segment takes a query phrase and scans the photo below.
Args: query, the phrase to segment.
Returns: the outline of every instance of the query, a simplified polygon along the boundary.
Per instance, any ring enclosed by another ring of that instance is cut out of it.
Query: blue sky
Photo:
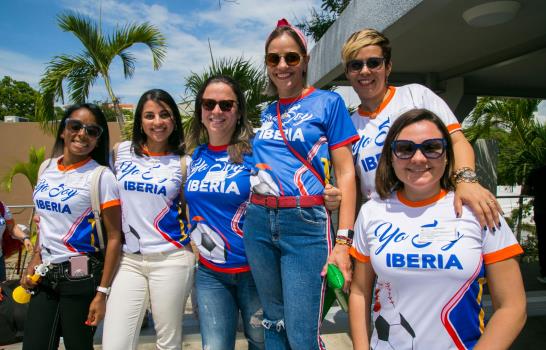
[[[292,23],[309,16],[311,8],[320,6],[320,0],[248,0],[222,1],[220,7],[218,0],[179,0],[163,1],[135,0],[9,0],[0,2],[0,77],[7,75],[17,80],[25,81],[36,88],[48,61],[58,54],[76,54],[82,51],[82,46],[72,34],[61,31],[57,26],[56,15],[65,11],[77,11],[98,21],[101,8],[103,31],[107,35],[115,25],[121,26],[127,23],[147,21],[160,29],[167,39],[168,49],[166,60],[159,71],[153,71],[150,52],[144,45],[137,45],[130,49],[137,59],[135,74],[131,80],[125,80],[118,59],[111,68],[111,75],[114,91],[123,102],[135,103],[143,92],[151,88],[164,88],[179,102],[184,94],[184,79],[191,71],[200,73],[211,62],[207,43],[210,39],[214,57],[238,57],[242,55],[261,65],[263,46],[266,36],[273,28],[279,18],[285,17]],[[106,100],[107,96],[103,81],[98,79],[91,93],[90,100]]]

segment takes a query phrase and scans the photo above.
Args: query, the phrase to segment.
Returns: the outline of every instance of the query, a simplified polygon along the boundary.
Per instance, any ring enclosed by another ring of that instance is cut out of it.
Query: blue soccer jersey
[[[213,270],[226,273],[236,273],[250,271],[245,253],[243,241],[243,232],[244,214],[249,196],[250,188],[249,180],[252,167],[250,156],[245,158],[242,164],[237,164],[230,161],[227,151],[227,146],[218,147],[201,145],[193,153],[191,162],[188,168],[188,176],[185,188],[185,196],[189,209],[191,228],[191,238],[199,249],[200,254],[199,258],[201,263]]]
[[[358,135],[352,123],[347,109],[342,99],[337,93],[310,88],[306,94],[295,99],[282,99],[268,106],[261,116],[262,125],[258,131],[253,144],[254,159],[258,173],[252,178],[252,190],[258,193],[285,196],[322,195],[324,188],[323,182],[328,183],[331,163],[329,151],[350,144],[358,139]],[[299,155],[307,160],[322,180],[318,179],[287,147],[279,130],[278,118],[282,119],[282,128],[289,144]]]

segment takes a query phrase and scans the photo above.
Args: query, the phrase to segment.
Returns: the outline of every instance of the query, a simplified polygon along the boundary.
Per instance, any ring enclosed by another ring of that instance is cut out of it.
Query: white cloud
[[[44,62],[20,53],[0,48],[0,57],[3,57],[0,61],[0,77],[9,76],[18,81],[24,81],[30,84],[33,88],[37,89],[40,78],[41,75],[45,66]]]
[[[168,51],[163,65],[159,71],[152,70],[151,53],[147,46],[137,45],[129,49],[137,60],[134,77],[129,80],[124,80],[121,65],[117,59],[111,68],[111,77],[114,90],[124,102],[136,102],[141,94],[148,89],[160,87],[168,91],[178,98],[184,92],[184,78],[191,72],[200,72],[210,64],[209,41],[215,58],[243,56],[261,65],[264,41],[267,35],[274,27],[277,20],[283,17],[294,23],[309,15],[311,7],[320,7],[320,0],[294,0],[272,1],[240,0],[233,2],[225,1],[218,8],[218,0],[195,1],[193,9],[185,12],[175,12],[174,6],[154,4],[148,4],[143,1],[129,1],[103,0],[99,3],[86,0],[62,0],[63,7],[67,10],[82,13],[97,21],[102,20],[104,34],[110,33],[112,28],[122,26],[128,23],[141,23],[146,21],[158,27],[167,39]],[[102,80],[98,80],[92,90],[90,99],[106,99],[106,94]],[[27,81],[32,82],[43,72],[44,62],[34,62],[36,70],[25,75]],[[27,66],[18,64],[17,67],[24,67],[24,71],[28,71]],[[5,64],[3,58],[0,68]]]

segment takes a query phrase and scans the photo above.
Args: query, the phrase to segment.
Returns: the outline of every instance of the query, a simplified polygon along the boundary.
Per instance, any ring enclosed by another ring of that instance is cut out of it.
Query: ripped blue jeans
[[[234,350],[240,310],[243,323],[243,330],[248,343],[248,350],[259,350],[264,349],[264,336],[262,323],[263,311],[259,300],[254,281],[250,272],[244,272],[231,274],[213,271],[200,263],[196,275],[196,286],[200,328],[202,339],[202,345],[204,350]]]
[[[323,279],[320,274],[323,266],[326,262],[331,244],[330,222],[326,210],[322,205],[309,208],[293,208],[271,209],[251,203],[247,208],[244,226],[244,238],[245,248],[264,310],[265,345],[268,350],[288,349],[307,350],[324,349],[319,333],[321,318],[323,287]]]

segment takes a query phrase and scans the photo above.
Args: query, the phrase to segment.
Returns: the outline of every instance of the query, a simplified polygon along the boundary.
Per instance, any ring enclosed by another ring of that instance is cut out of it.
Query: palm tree
[[[61,100],[64,104],[64,94],[63,83],[66,83],[71,103],[81,103],[87,99],[90,89],[99,76],[104,80],[105,86],[116,111],[118,124],[123,130],[124,119],[123,114],[119,106],[119,101],[112,88],[110,74],[110,67],[113,61],[117,56],[121,59],[125,78],[130,78],[134,75],[136,57],[127,50],[133,45],[139,43],[145,44],[151,50],[154,70],[159,69],[165,57],[166,51],[166,44],[164,36],[156,27],[148,23],[138,24],[128,24],[120,28],[116,28],[110,36],[105,37],[96,23],[81,14],[66,13],[58,16],[58,25],[63,31],[70,32],[75,35],[85,48],[79,55],[62,55],[56,56],[50,61],[40,82],[41,95],[38,97],[36,110],[37,118],[47,128],[55,128],[49,122],[54,121],[54,100]]]
[[[200,74],[193,72],[185,79],[186,93],[188,97],[181,104],[184,110],[183,115],[192,111],[194,99],[201,87],[208,78],[215,75],[226,75],[235,79],[240,85],[241,89],[245,95],[247,106],[247,115],[254,125],[258,127],[260,114],[264,104],[271,102],[274,98],[264,94],[268,82],[263,69],[255,66],[248,60],[246,60],[242,57],[236,58],[223,58],[216,60],[212,56],[212,63],[204,72]],[[184,126],[185,130],[189,122],[191,115],[184,118]]]
[[[33,190],[37,182],[39,168],[45,159],[45,147],[41,147],[36,150],[32,145],[29,150],[28,158],[28,162],[19,162],[14,165],[3,178],[0,184],[3,190],[10,192],[12,188],[13,182],[14,177],[20,174],[27,178],[27,179]]]
[[[477,105],[471,113],[468,120],[470,126],[464,130],[471,143],[478,138],[488,138],[497,140],[499,144],[499,160],[498,173],[499,183],[508,185],[521,184],[532,169],[546,163],[546,126],[537,122],[534,115],[541,100],[535,99],[524,99],[489,97],[483,97],[478,99]]]

